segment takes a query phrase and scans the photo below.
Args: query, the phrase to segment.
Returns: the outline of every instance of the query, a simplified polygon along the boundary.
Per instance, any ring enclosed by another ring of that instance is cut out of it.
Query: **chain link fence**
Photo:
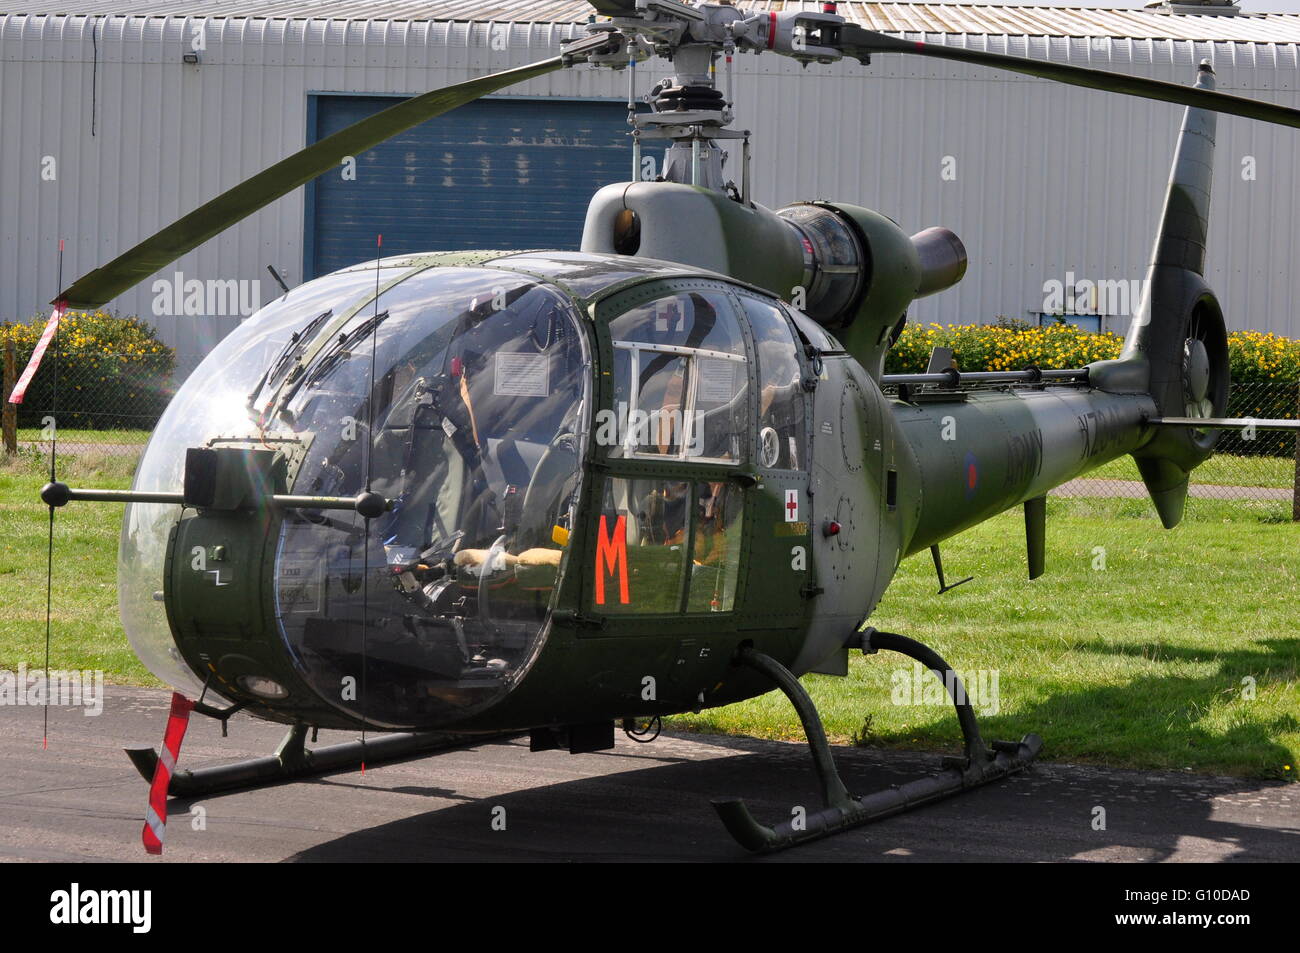
[[[48,459],[52,446],[57,446],[58,458],[75,457],[84,460],[115,458],[118,469],[127,469],[134,464],[173,393],[169,377],[142,367],[138,354],[99,354],[59,360],[53,352],[47,354],[37,374],[33,377],[22,404],[15,406],[7,402],[21,369],[11,347],[4,348],[3,451],[6,455]]]
[[[1264,519],[1300,520],[1300,437],[1292,433],[1260,430],[1221,433],[1214,456],[1191,473],[1188,510],[1193,513],[1201,501],[1222,501],[1232,503],[1234,511],[1254,513]],[[1260,419],[1296,419],[1300,404],[1300,382],[1248,382],[1232,384],[1225,416]],[[1052,491],[1054,495],[1078,498],[1146,498],[1147,494],[1131,458],[1122,458]]]

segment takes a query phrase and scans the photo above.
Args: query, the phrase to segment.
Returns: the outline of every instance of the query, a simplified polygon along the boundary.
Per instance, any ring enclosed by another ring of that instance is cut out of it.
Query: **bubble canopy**
[[[220,344],[180,388],[155,430],[137,471],[134,490],[167,492],[181,489],[186,449],[217,446],[277,448],[282,453],[287,493],[350,497],[369,487],[392,502],[390,510],[369,522],[350,510],[283,509],[264,519],[267,557],[207,573],[229,593],[187,589],[175,581],[191,551],[178,552],[188,521],[216,518],[192,508],[152,503],[130,504],[125,515],[119,556],[120,612],[133,648],[154,674],[181,690],[200,691],[205,664],[220,676],[208,691],[242,701],[241,688],[267,693],[266,672],[225,670],[222,660],[190,648],[181,593],[199,591],[207,615],[189,628],[211,633],[223,599],[260,599],[266,624],[261,638],[285,657],[294,677],[271,682],[291,695],[306,689],[346,720],[384,727],[423,727],[455,721],[499,700],[520,680],[540,649],[570,532],[575,526],[590,413],[591,361],[585,330],[568,297],[550,285],[518,273],[480,267],[399,267],[352,268],[303,285],[256,313]]]

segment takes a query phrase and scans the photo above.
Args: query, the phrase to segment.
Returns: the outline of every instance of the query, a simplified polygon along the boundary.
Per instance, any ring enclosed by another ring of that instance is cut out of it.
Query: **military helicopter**
[[[725,827],[748,850],[777,850],[912,808],[1022,770],[1041,750],[1038,735],[986,744],[950,665],[921,642],[865,626],[903,558],[930,550],[944,588],[938,543],[1014,506],[1024,506],[1030,578],[1043,573],[1046,491],[1113,459],[1132,454],[1166,528],[1180,522],[1191,470],[1208,458],[1222,428],[1297,428],[1296,422],[1223,419],[1229,380],[1224,315],[1203,274],[1216,111],[1300,128],[1300,111],[1219,93],[1206,63],[1191,87],[872,33],[825,9],[750,14],[727,3],[597,0],[588,32],[550,59],[422,94],[311,145],[224,193],[63,290],[55,308],[99,306],[261,207],[401,131],[512,84],[580,64],[627,70],[657,55],[674,70],[647,95],[651,112],[630,112],[633,170],[646,141],[668,146],[661,178],[606,186],[590,201],[580,251],[474,251],[376,258],[289,290],[229,335],[182,386],[153,433],[130,491],[75,490],[54,479],[41,491],[50,513],[72,501],[126,501],[119,562],[121,617],[134,649],[151,671],[177,689],[164,748],[128,751],[155,793],[144,835],[161,843],[166,797],[257,785],[434,750],[447,733],[530,732],[532,750],[612,748],[617,725],[643,737],[660,717],[724,705],[780,688],[799,711],[825,800],[822,809],[766,827],[737,799],[714,802]],[[1187,106],[1142,301],[1120,358],[1076,368],[963,373],[937,354],[928,373],[884,376],[883,364],[914,300],[955,286],[968,265],[960,239],[942,227],[910,235],[884,215],[843,202],[804,201],[773,212],[750,199],[749,133],[734,129],[728,77],[734,54],[777,55],[823,64],[895,53],[943,58]],[[838,776],[818,713],[797,677],[809,671],[845,675],[850,650],[899,652],[926,665],[950,688],[965,747],[934,776],[865,796],[852,796]],[[212,769],[176,771],[183,722],[192,710],[225,721],[237,709],[291,726],[276,755]],[[377,730],[386,736],[309,751],[306,736],[317,728]],[[725,146],[740,143],[739,183],[728,177]]]

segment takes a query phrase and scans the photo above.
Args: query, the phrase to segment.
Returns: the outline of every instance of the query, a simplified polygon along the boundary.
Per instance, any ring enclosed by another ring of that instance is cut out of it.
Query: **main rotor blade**
[[[1062,83],[1200,108],[1262,121],[1300,128],[1300,110],[1222,93],[1106,71],[960,47],[906,40],[848,24],[840,28],[840,46],[846,54],[855,56],[873,52],[905,53],[971,63],[1020,73]]]
[[[357,156],[397,134],[497,90],[563,68],[570,56],[558,56],[529,65],[514,68],[429,92],[386,109],[333,134],[272,165],[192,211],[103,266],[85,274],[60,294],[56,301],[66,301],[71,308],[97,308],[187,252],[299,186],[337,166],[346,156]]]
[[[596,10],[598,14],[610,17],[631,17],[637,14],[635,0],[588,0],[589,4]]]

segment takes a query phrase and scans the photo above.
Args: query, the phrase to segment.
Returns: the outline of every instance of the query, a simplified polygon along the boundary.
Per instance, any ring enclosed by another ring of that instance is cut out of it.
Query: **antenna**
[[[48,750],[48,721],[50,701],[50,661],[52,634],[52,582],[55,505],[49,504],[49,513],[47,548],[47,594],[44,658],[44,672],[45,686],[43,710],[43,727],[42,750]],[[56,483],[57,436],[57,397],[59,374],[58,324],[67,303],[61,301],[55,307],[51,318],[53,347],[53,375],[50,418],[52,424],[50,462],[50,484]],[[57,275],[57,286],[62,289],[62,272],[64,248],[64,239],[60,238],[58,242]],[[39,356],[34,351],[33,362],[39,362]],[[35,374],[30,364],[28,370]]]
[[[641,154],[640,130],[637,124],[635,91],[636,78],[635,69],[636,65],[635,48],[629,44],[628,65],[628,115],[627,122],[632,128],[633,149],[632,160],[632,181],[640,181],[641,177],[640,169]]]
[[[267,269],[273,278],[281,288],[284,294],[288,294],[290,289],[283,277],[271,264],[267,264]]]
[[[371,494],[373,469],[372,463],[375,446],[374,429],[374,413],[377,341],[382,251],[382,234],[377,234],[374,309],[372,317],[369,386],[366,404],[367,408],[367,445],[365,465],[365,494]],[[371,537],[371,517],[364,514],[365,530],[363,545],[363,585],[360,714],[363,722],[361,742],[362,746],[361,775],[365,774],[367,679],[368,663],[368,617],[369,561]]]

